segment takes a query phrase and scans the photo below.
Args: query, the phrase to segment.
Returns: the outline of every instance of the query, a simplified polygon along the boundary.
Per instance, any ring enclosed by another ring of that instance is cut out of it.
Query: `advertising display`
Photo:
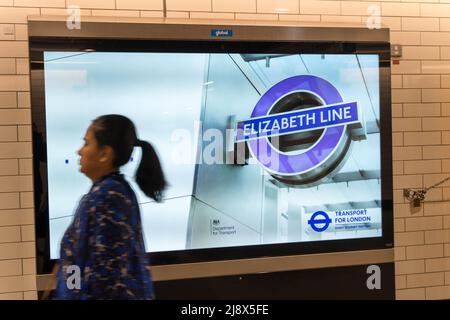
[[[133,178],[140,160],[140,150],[136,148],[129,163],[121,169],[135,190],[140,204],[146,250],[151,253],[178,252],[218,248],[257,247],[286,244],[297,245],[360,239],[381,239],[385,233],[382,190],[381,97],[380,79],[381,59],[378,53],[356,52],[324,53],[316,52],[175,52],[71,51],[45,50],[43,54],[42,80],[45,118],[39,123],[41,136],[33,133],[45,143],[39,167],[46,172],[45,191],[40,196],[39,203],[46,208],[43,220],[47,224],[50,259],[58,259],[60,239],[71,221],[79,200],[90,189],[91,181],[80,172],[77,153],[87,128],[96,117],[106,114],[123,114],[135,123],[139,139],[151,142],[158,152],[169,185],[162,203],[155,203],[141,192]]]

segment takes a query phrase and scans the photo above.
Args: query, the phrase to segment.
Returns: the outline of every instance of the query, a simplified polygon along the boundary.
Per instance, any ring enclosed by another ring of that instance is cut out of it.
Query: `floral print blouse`
[[[57,275],[56,299],[152,299],[154,294],[151,276],[147,268],[149,264],[145,250],[141,227],[141,220],[139,206],[134,192],[128,183],[120,172],[115,172],[102,178],[95,182],[88,193],[82,197],[72,222],[66,231],[61,241],[59,268]],[[73,266],[78,267],[80,278],[77,285],[76,272]]]

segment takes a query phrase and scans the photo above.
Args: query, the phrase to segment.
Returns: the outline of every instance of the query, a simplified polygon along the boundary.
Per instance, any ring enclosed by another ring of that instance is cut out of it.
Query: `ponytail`
[[[135,145],[141,147],[142,151],[142,155],[140,163],[135,175],[135,179],[138,185],[145,195],[153,199],[157,202],[162,202],[163,192],[167,185],[162,169],[161,164],[158,157],[156,152],[152,145],[146,141],[137,140]]]
[[[137,139],[135,127],[132,121],[128,118],[122,115],[112,114],[100,116],[93,121],[93,129],[95,138],[99,146],[110,146],[114,152],[114,156],[113,165],[118,168],[126,164],[129,160],[135,146],[142,147],[142,156],[141,161],[135,175],[135,179],[138,185],[144,194],[158,202],[161,202],[163,197],[163,191],[167,185],[161,165],[155,150],[148,142]]]

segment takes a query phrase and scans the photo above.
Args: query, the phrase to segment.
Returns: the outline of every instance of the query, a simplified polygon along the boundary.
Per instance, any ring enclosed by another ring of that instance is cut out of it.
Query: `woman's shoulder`
[[[126,198],[124,199],[131,197],[130,190],[126,181],[120,176],[116,175],[112,175],[107,177],[103,179],[98,183],[94,186],[91,192],[93,197],[104,198],[112,198],[110,197]]]

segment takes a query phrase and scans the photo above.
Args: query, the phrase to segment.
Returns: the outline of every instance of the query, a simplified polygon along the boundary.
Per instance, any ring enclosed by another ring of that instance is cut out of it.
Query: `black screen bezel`
[[[44,51],[84,51],[91,50],[105,52],[156,52],[213,53],[253,53],[292,54],[298,53],[341,54],[379,54],[380,68],[380,137],[381,149],[382,237],[271,244],[159,252],[149,253],[152,265],[160,265],[269,257],[376,249],[393,248],[393,216],[391,106],[390,63],[390,44],[386,42],[284,42],[216,41],[218,40],[203,41],[103,39],[41,37],[30,37],[30,69],[32,81],[32,121],[37,133],[45,137],[45,96],[41,93],[45,92],[45,81],[33,81],[33,74],[44,68],[43,55]],[[47,197],[42,211],[35,210],[36,234],[44,235],[40,246],[36,245],[37,269],[39,274],[49,273],[52,269],[55,261],[50,259],[47,178],[44,172],[40,187],[38,179],[34,178],[35,190],[41,190]],[[36,158],[37,147],[33,143],[33,154]],[[46,155],[45,138],[41,150]],[[37,198],[35,194],[35,208],[37,208]],[[35,163],[34,175],[38,174]]]

